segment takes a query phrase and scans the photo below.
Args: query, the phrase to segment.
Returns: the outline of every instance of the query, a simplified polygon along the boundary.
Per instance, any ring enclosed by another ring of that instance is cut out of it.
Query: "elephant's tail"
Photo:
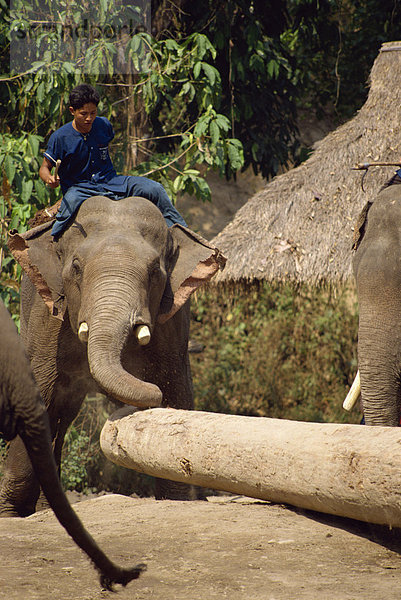
[[[113,583],[118,583],[125,586],[132,580],[138,578],[141,572],[146,568],[143,563],[130,568],[121,568],[113,563],[97,544],[88,531],[87,531],[65,495],[60,482],[50,440],[50,430],[46,411],[42,415],[38,414],[36,420],[37,427],[32,431],[26,425],[24,421],[19,420],[19,433],[27,449],[35,474],[50,505],[60,523],[76,543],[89,557],[100,575],[100,582],[105,589],[112,590]],[[38,401],[36,410],[40,411],[40,405]]]

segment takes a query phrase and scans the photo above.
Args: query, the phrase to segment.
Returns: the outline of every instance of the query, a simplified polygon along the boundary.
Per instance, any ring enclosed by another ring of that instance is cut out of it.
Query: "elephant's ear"
[[[30,279],[52,315],[62,320],[66,309],[61,273],[61,262],[56,250],[56,245],[51,234],[52,222],[40,225],[20,234],[14,230],[9,233],[8,248]]]
[[[174,256],[168,289],[174,295],[168,311],[159,315],[158,319],[160,323],[164,323],[176,313],[199,287],[210,280],[218,270],[224,268],[226,259],[219,250],[193,231],[178,224],[176,224],[169,229],[174,243]]]

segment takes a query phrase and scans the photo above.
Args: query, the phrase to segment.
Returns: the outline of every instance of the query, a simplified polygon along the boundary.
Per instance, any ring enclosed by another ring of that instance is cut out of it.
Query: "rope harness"
[[[401,167],[401,163],[383,162],[373,162],[369,163],[363,163],[359,164],[352,168],[352,170],[363,170],[365,171],[362,177],[361,182],[361,187],[363,192],[365,192],[364,185],[364,181],[368,171],[369,167],[385,167],[392,166],[400,168]],[[386,182],[381,189],[384,189],[392,185],[401,183],[401,179],[397,173]]]

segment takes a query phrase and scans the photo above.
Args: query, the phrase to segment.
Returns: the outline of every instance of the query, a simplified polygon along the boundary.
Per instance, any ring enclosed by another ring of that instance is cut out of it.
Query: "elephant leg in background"
[[[401,323],[398,322],[400,313],[387,316],[382,312],[375,317],[370,310],[367,317],[362,309],[360,317],[358,348],[358,357],[361,386],[361,392],[363,411],[366,425],[395,426],[400,425],[401,403],[401,387],[400,383],[401,369]]]
[[[41,492],[32,468],[31,462],[21,439],[17,436],[10,444],[5,466],[4,476],[1,481],[0,496],[0,516],[17,516],[24,517],[34,513],[36,509],[47,509],[49,505],[45,497]],[[58,470],[60,470],[61,454],[64,438],[68,428],[78,413],[85,396],[75,390],[77,401],[75,402],[72,411],[70,405],[68,415],[58,411],[54,408],[62,403],[59,396],[57,401],[52,403],[48,410],[55,459]]]
[[[7,459],[5,462],[4,473],[1,481],[0,494],[0,517],[25,517],[35,512],[36,505],[40,492],[40,488],[34,476],[32,466],[25,447],[20,437],[16,436],[10,443]]]
[[[57,467],[60,470],[61,453],[64,436],[69,426],[78,413],[86,394],[89,390],[87,382],[91,378],[82,376],[82,358],[83,352],[80,343],[75,341],[76,347],[73,364],[68,358],[70,351],[66,352],[62,346],[57,355],[44,356],[41,361],[32,360],[31,367],[48,412],[51,433]],[[5,474],[1,482],[0,495],[0,515],[9,516],[25,516],[34,513],[37,506],[42,509],[48,507],[48,502],[40,491],[29,458],[21,441],[18,437],[11,441],[5,465]],[[63,371],[60,365],[57,372],[56,363],[63,365]],[[28,344],[28,354],[32,352]],[[37,334],[34,339],[39,339]]]
[[[1,481],[0,494],[0,516],[7,517],[25,517],[33,514],[36,510],[40,510],[48,508],[49,504],[40,487],[33,472],[31,462],[21,438],[18,436],[10,442],[8,454],[5,463],[5,470]],[[57,467],[60,468],[61,452],[64,437],[70,423],[65,423],[61,426],[60,421],[58,421],[58,429],[53,438],[54,451]]]

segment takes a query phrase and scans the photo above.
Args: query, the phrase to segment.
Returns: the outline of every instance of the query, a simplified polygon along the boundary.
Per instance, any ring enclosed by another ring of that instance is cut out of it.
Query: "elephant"
[[[136,579],[144,568],[141,564],[129,569],[120,568],[110,561],[87,531],[70,505],[61,486],[52,450],[48,417],[37,386],[34,380],[25,351],[14,324],[6,308],[0,302],[0,326],[1,330],[0,355],[0,433],[5,440],[12,440],[16,435],[20,436],[30,460],[37,479],[47,499],[57,518],[80,548],[85,551],[99,572],[102,586],[111,591],[113,583],[127,584],[131,579]]]
[[[158,208],[148,200],[138,197],[116,200],[97,195],[84,201],[71,224],[57,240],[50,233],[52,223],[42,223],[25,234],[11,233],[8,246],[26,273],[21,286],[21,332],[34,374],[49,415],[56,463],[60,465],[64,436],[88,393],[100,392],[116,403],[126,403],[142,409],[161,406],[185,409],[193,409],[193,394],[188,352],[190,295],[224,266],[225,257],[205,240],[189,229],[177,224],[169,228]],[[11,516],[27,516],[35,511],[39,490],[18,438],[11,443],[6,473],[0,489],[0,511]],[[190,488],[184,484],[157,480],[156,499],[190,499]]]
[[[401,414],[401,185],[389,185],[378,192],[374,201],[367,204],[361,214],[355,232],[353,264],[359,307],[358,358],[360,386],[365,425],[399,426]]]

